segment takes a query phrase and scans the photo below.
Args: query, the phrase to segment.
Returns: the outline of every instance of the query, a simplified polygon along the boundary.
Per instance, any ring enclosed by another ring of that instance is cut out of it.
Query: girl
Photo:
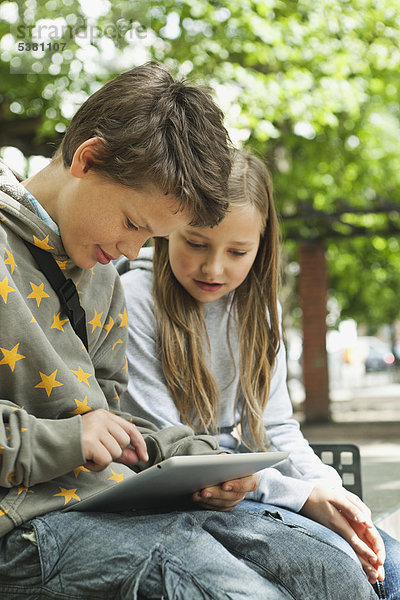
[[[165,238],[155,238],[154,257],[152,248],[144,248],[123,278],[128,307],[129,327],[128,361],[130,375],[129,394],[125,400],[133,413],[153,421],[160,428],[183,423],[198,431],[216,435],[221,447],[229,451],[258,451],[271,450],[290,451],[289,459],[259,473],[259,489],[246,495],[247,502],[241,504],[250,510],[266,510],[266,504],[277,507],[287,521],[304,526],[354,556],[355,551],[371,583],[379,586],[384,577],[385,548],[381,536],[370,521],[370,511],[358,497],[345,490],[336,471],[322,464],[301,434],[298,423],[292,419],[292,409],[286,386],[286,360],[279,327],[279,310],[277,299],[279,238],[270,180],[266,167],[258,158],[238,151],[233,165],[229,186],[229,213],[215,228],[184,227]],[[382,532],[390,558],[386,561],[386,583],[392,600],[400,598],[398,575],[400,562],[400,544]],[[194,494],[193,499],[203,505],[216,506],[225,490],[214,487]]]

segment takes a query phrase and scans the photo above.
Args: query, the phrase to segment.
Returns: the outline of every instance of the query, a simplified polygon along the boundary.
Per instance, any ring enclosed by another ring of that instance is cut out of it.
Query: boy
[[[0,597],[10,598],[157,598],[264,598],[279,600],[289,597],[284,587],[268,581],[271,565],[265,565],[249,532],[267,533],[264,522],[258,515],[228,515],[210,512],[144,515],[61,512],[63,508],[115,483],[132,473],[128,465],[151,464],[175,454],[220,452],[212,438],[194,435],[184,426],[160,431],[148,423],[119,411],[119,396],[125,388],[127,376],[125,353],[127,321],[122,290],[114,267],[108,263],[122,254],[133,259],[147,237],[168,234],[185,224],[214,225],[225,215],[226,184],[230,168],[229,146],[221,114],[205,91],[173,80],[166,70],[156,64],[148,64],[123,74],[100,89],[77,112],[51,164],[21,184],[6,167],[2,168],[0,186],[0,318],[0,411]],[[27,242],[53,256],[63,273],[75,283],[80,302],[86,313],[86,330],[82,333],[72,315],[70,321],[50,283],[31,254]],[[223,501],[232,507],[255,482],[250,477],[225,494]],[[298,577],[287,583],[302,598],[311,597]],[[286,550],[278,525],[271,523],[276,535],[276,549]],[[240,538],[245,559],[237,559],[233,553]],[[337,600],[348,596],[348,581],[343,592],[325,596]],[[315,559],[301,565],[308,577],[314,567]],[[255,551],[261,565],[254,569],[252,555]]]

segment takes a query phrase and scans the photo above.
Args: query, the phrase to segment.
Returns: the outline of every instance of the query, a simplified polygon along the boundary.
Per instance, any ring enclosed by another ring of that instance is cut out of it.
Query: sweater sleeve
[[[0,405],[0,453],[1,457],[0,466],[0,486],[5,487],[22,486],[29,487],[33,485],[54,479],[83,464],[85,460],[82,449],[81,438],[81,419],[79,415],[66,419],[55,420],[38,418],[30,414],[20,407],[7,400],[1,400]]]
[[[266,469],[259,473],[259,486],[257,491],[248,496],[259,501],[278,505],[296,511],[300,510],[317,482],[322,482],[332,487],[341,487],[341,478],[333,468],[323,464],[313,451],[301,432],[299,424],[292,416],[292,407],[286,384],[286,355],[284,346],[282,342],[271,382],[270,394],[264,416],[264,422],[270,446],[270,450],[291,452],[289,457],[274,467]]]

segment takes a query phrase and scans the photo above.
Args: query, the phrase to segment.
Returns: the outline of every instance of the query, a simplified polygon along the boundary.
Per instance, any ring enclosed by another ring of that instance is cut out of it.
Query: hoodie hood
[[[153,261],[154,247],[142,247],[136,259],[130,260],[125,257],[118,258],[114,263],[116,268],[120,275],[121,275],[129,271],[138,269],[151,272],[153,271]]]
[[[62,242],[61,237],[50,228],[36,213],[26,193],[26,189],[20,182],[16,175],[0,160],[0,219],[8,222],[6,226],[21,238],[33,244],[50,252],[58,259],[66,259],[66,254]]]

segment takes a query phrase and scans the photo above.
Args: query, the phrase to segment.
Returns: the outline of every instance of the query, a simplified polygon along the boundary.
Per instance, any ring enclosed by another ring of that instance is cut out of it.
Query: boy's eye
[[[130,220],[128,217],[126,220],[126,224],[127,228],[133,230],[138,231],[139,229],[139,227],[131,221]]]
[[[196,242],[191,242],[190,240],[186,240],[186,242],[190,247],[194,248],[201,249],[205,247],[204,244],[194,243]]]

